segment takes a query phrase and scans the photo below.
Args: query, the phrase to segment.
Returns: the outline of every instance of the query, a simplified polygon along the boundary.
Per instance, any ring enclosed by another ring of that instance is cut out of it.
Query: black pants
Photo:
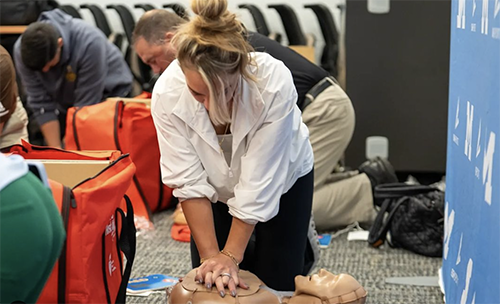
[[[279,212],[276,216],[267,222],[262,222],[257,224],[251,239],[244,254],[244,259],[240,265],[241,269],[247,270],[257,275],[268,287],[281,291],[291,291],[295,290],[294,279],[296,275],[306,275],[304,266],[306,257],[306,245],[309,241],[307,236],[312,205],[313,187],[313,170],[306,175],[298,179],[294,185],[288,192],[281,196]],[[223,249],[229,234],[232,221],[232,217],[228,212],[228,205],[219,202],[212,205],[215,228],[219,249]],[[200,266],[199,254],[193,239],[191,239],[191,257],[193,269]]]

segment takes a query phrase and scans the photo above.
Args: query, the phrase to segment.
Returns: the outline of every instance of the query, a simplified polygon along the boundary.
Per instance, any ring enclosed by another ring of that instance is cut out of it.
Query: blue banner
[[[447,303],[500,303],[500,123],[500,0],[452,0],[450,68],[450,85],[448,127],[445,229],[442,275]]]

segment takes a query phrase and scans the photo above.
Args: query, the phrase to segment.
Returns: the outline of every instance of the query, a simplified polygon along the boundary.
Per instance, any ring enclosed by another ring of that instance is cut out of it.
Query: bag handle
[[[122,228],[120,234],[118,238],[118,243],[121,250],[124,254],[127,260],[125,268],[123,274],[122,279],[118,293],[115,303],[125,303],[126,297],[126,290],[131,273],[132,267],[134,261],[136,250],[136,229],[134,223],[134,215],[132,203],[127,195],[123,195],[127,206],[127,215],[125,215],[122,209],[118,208],[117,210],[121,217]]]
[[[392,218],[398,208],[406,199],[405,197],[401,197],[394,203],[389,214],[384,223],[384,218],[385,214],[390,206],[392,201],[390,198],[386,198],[383,203],[372,226],[369,231],[368,242],[373,247],[377,248],[384,244],[386,237],[390,224]]]
[[[375,187],[374,196],[374,200],[383,200],[391,198],[398,198],[404,196],[412,196],[420,194],[423,194],[435,191],[439,191],[439,189],[430,186],[422,185],[409,185],[405,183],[391,183],[379,185]]]

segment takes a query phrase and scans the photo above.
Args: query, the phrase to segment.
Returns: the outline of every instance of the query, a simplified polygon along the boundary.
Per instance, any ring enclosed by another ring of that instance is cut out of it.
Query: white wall
[[[319,0],[291,0],[228,0],[229,9],[237,14],[247,27],[251,30],[255,30],[255,25],[249,12],[244,9],[238,9],[238,4],[249,3],[258,6],[264,14],[268,24],[270,31],[281,33],[283,38],[282,44],[288,45],[283,25],[278,13],[273,9],[266,8],[270,4],[278,4],[285,3],[293,7],[298,17],[304,33],[311,33],[315,35],[316,39],[316,60],[318,63],[324,43],[324,41],[318,21],[312,10],[303,8],[305,4],[314,4],[321,3],[329,7],[333,14],[337,26],[340,30],[340,12],[336,5],[345,3],[345,0]],[[78,7],[80,4],[87,3],[96,4],[100,6],[104,9],[107,4],[124,4],[130,8],[137,21],[143,13],[143,9],[135,9],[133,4],[140,3],[149,3],[159,8],[164,4],[176,2],[182,4],[189,9],[190,0],[148,0],[144,1],[138,0],[99,0],[60,0],[60,4],[70,4]],[[118,15],[112,10],[105,10],[111,26],[115,32],[123,32],[123,30]],[[82,9],[80,12],[85,20],[93,24],[94,20],[92,16],[88,10]]]

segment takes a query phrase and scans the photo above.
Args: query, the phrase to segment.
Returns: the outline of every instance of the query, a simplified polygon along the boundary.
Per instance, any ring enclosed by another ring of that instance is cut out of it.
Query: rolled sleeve
[[[234,216],[250,224],[268,221],[278,214],[280,199],[285,190],[290,162],[290,151],[292,144],[292,132],[294,120],[294,109],[297,96],[294,87],[286,87],[280,92],[276,93],[265,123],[261,126],[252,139],[247,152],[242,159],[242,171],[239,181],[234,190],[235,197],[228,201],[229,213]]]
[[[173,194],[181,201],[193,198],[200,198],[205,197],[212,202],[217,202],[218,198],[216,190],[208,181],[208,177],[194,148],[191,143],[181,132],[182,127],[174,125],[184,123],[180,121],[172,121],[176,117],[168,117],[161,105],[161,95],[156,97],[153,93],[153,101],[152,116],[156,129],[160,151],[160,164],[163,183],[174,190]]]
[[[48,122],[58,120],[58,115],[59,111],[56,109],[50,109],[50,108],[46,110],[47,109],[43,107],[36,110],[35,109],[33,114],[35,119],[40,126]],[[31,108],[33,108],[32,104],[28,103],[29,104]]]

